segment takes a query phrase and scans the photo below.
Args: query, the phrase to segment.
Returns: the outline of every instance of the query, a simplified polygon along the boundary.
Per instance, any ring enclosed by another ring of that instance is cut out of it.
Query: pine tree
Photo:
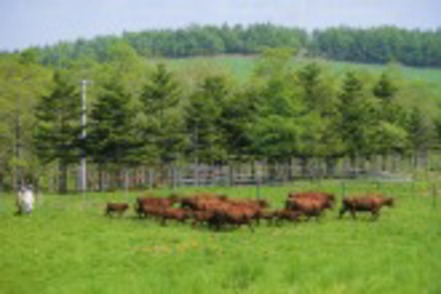
[[[36,124],[34,135],[34,143],[37,155],[46,164],[58,159],[60,173],[59,188],[59,193],[66,193],[68,188],[67,179],[67,169],[69,164],[79,160],[81,151],[80,141],[81,127],[80,123],[81,109],[81,101],[75,87],[67,83],[58,71],[54,77],[55,87],[54,91],[49,95],[42,98],[35,110]]]
[[[378,110],[377,123],[375,130],[374,141],[376,152],[382,155],[383,160],[382,169],[385,170],[388,156],[392,151],[403,151],[405,147],[407,138],[407,134],[404,123],[404,112],[401,106],[397,103],[396,98],[398,92],[398,88],[388,74],[382,73],[379,80],[375,85],[372,92],[378,100],[379,107]]]
[[[303,152],[302,162],[307,165],[308,156],[324,157],[326,162],[327,170],[332,174],[336,158],[342,156],[343,152],[343,144],[341,135],[339,129],[339,125],[341,118],[338,107],[338,97],[337,99],[333,80],[331,76],[327,76],[324,67],[314,62],[306,65],[297,73],[297,83],[300,89],[300,93],[308,110],[308,123],[306,123],[306,130],[302,138]]]
[[[130,96],[124,92],[118,82],[110,82],[105,86],[102,94],[98,96],[97,100],[93,106],[90,117],[89,130],[87,141],[88,150],[94,161],[103,165],[108,163],[123,164],[130,164],[130,156],[135,144],[133,133],[133,124],[134,112],[132,109]]]
[[[172,75],[163,64],[159,64],[146,85],[145,86],[141,95],[140,100],[143,106],[142,111],[146,119],[146,123],[144,127],[143,141],[147,143],[141,151],[151,153],[147,157],[159,159],[161,164],[165,164],[175,160],[179,152],[182,151],[184,140],[182,117],[179,109],[180,97],[180,93],[178,85],[174,80]]]
[[[365,91],[361,80],[355,72],[349,71],[346,75],[343,84],[341,93],[339,97],[340,101],[341,123],[340,128],[343,140],[346,147],[346,150],[350,157],[354,168],[355,160],[359,155],[367,156],[371,154],[373,150],[373,145],[371,141],[376,121],[377,113],[377,106],[374,101]]]
[[[398,90],[398,87],[397,87],[386,73],[382,73],[382,74],[379,80],[375,86],[373,90],[374,95],[379,98],[383,100],[385,102],[390,102],[395,96]]]
[[[186,108],[185,115],[187,130],[191,138],[190,154],[198,160],[208,163],[221,160],[225,158],[225,148],[222,135],[221,122],[222,107],[226,98],[228,91],[225,83],[225,79],[219,76],[215,76],[206,78],[198,90],[190,98],[189,104]]]

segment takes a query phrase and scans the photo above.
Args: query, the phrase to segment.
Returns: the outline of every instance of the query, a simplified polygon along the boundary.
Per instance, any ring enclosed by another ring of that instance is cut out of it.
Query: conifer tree
[[[87,148],[93,160],[102,166],[111,163],[122,165],[126,165],[131,163],[131,155],[136,142],[133,135],[133,124],[134,112],[131,105],[130,95],[124,92],[121,85],[117,82],[109,82],[104,88],[102,93],[98,95],[97,100],[93,106],[90,117],[89,130],[87,141]]]
[[[226,155],[222,136],[221,121],[222,108],[228,92],[226,85],[225,79],[219,76],[213,76],[205,79],[200,87],[190,98],[189,104],[185,110],[185,119],[188,133],[191,139],[190,149],[189,153],[199,160],[208,163],[225,159]]]
[[[185,136],[183,132],[184,128],[182,117],[182,113],[179,108],[180,106],[180,93],[178,85],[174,79],[172,73],[168,71],[164,64],[159,64],[152,74],[144,88],[140,97],[142,105],[142,112],[145,117],[145,122],[143,133],[143,140],[146,144],[140,152],[148,152],[147,157],[157,161],[162,165],[169,163],[175,160],[183,148]]]
[[[81,109],[81,101],[75,87],[67,83],[65,79],[59,71],[54,75],[55,88],[51,94],[43,97],[40,101],[35,110],[36,124],[34,135],[34,144],[37,155],[44,163],[49,163],[55,160],[58,160],[60,175],[59,186],[58,188],[60,193],[66,193],[68,188],[67,175],[68,165],[79,160],[81,151],[80,141],[81,127],[80,123]]]

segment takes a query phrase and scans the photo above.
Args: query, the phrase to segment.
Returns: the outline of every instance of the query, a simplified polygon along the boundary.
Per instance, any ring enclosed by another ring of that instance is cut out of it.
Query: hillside
[[[62,68],[72,60],[90,59],[101,63],[114,59],[115,47],[125,45],[131,48],[140,56],[151,58],[185,58],[199,56],[215,56],[221,54],[244,54],[249,55],[258,54],[268,48],[288,48],[294,52],[300,52],[310,57],[319,57],[335,60],[379,64],[385,64],[392,61],[411,66],[428,67],[441,67],[441,30],[410,30],[392,26],[382,26],[363,29],[346,27],[332,27],[310,33],[301,28],[278,26],[267,23],[244,26],[239,25],[231,26],[202,26],[194,25],[173,30],[148,30],[136,32],[126,32],[121,35],[99,36],[89,40],[81,39],[74,41],[60,42],[54,45],[34,48],[38,55],[38,60],[43,64]]]
[[[250,77],[258,59],[258,56],[224,55],[220,55],[213,57],[198,57],[171,59],[156,59],[156,62],[164,62],[171,67],[172,70],[181,71],[185,71],[195,66],[219,68],[220,67],[228,72],[232,73],[237,80],[244,82]],[[431,90],[433,90],[433,94],[441,99],[441,69],[429,68],[421,68],[398,65],[394,66],[398,69],[400,76],[404,79],[424,83]],[[301,59],[293,59],[292,63],[294,67],[300,67],[313,61],[324,63],[339,77],[343,76],[348,70],[358,70],[365,71],[377,75],[388,67],[388,65],[365,64],[361,63],[346,62],[308,58],[303,58]]]

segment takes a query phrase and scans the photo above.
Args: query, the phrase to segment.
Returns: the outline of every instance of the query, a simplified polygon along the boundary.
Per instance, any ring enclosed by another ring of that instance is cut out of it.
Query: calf
[[[362,196],[356,197],[344,198],[342,201],[342,207],[339,214],[339,217],[342,218],[346,211],[350,212],[353,219],[356,219],[356,211],[366,212],[370,212],[373,219],[377,219],[379,217],[379,213],[382,207],[385,206],[394,207],[394,199],[389,197],[385,197],[381,195],[377,194],[373,194],[371,195]]]
[[[121,217],[124,213],[129,207],[130,206],[126,203],[107,203],[105,211],[105,214],[108,216],[112,215],[117,214]]]

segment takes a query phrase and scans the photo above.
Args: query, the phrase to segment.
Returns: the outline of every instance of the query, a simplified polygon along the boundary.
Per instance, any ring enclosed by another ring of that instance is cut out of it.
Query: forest
[[[441,30],[412,30],[389,26],[368,28],[334,27],[307,32],[305,29],[279,26],[267,23],[244,26],[240,25],[206,26],[193,25],[180,29],[149,30],[138,32],[125,32],[120,36],[100,36],[90,40],[80,39],[76,41],[64,41],[57,44],[34,48],[38,53],[38,59],[41,64],[62,67],[73,60],[84,59],[90,59],[100,62],[108,62],[111,57],[111,49],[117,42],[125,42],[135,50],[138,55],[148,58],[157,57],[175,58],[206,55],[233,54],[241,54],[246,55],[259,54],[264,48],[278,48],[283,47],[290,48],[300,55],[366,63],[380,63],[397,62],[405,65],[427,67],[441,67]]]

